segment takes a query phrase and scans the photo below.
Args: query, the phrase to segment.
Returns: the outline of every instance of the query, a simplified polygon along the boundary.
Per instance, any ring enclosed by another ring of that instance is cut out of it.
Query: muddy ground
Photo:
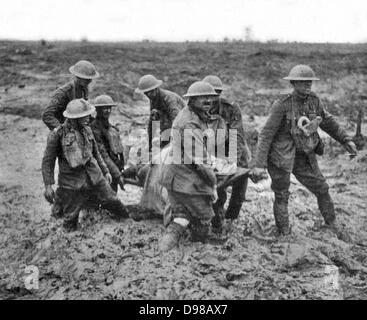
[[[118,124],[125,140],[130,129],[144,128],[147,118],[148,103],[133,94],[138,78],[145,73],[152,73],[165,80],[167,87],[182,94],[190,83],[210,73],[218,73],[226,83],[228,97],[241,103],[246,128],[260,128],[269,105],[276,95],[287,90],[287,85],[277,79],[296,63],[310,63],[325,81],[318,83],[315,89],[349,132],[354,134],[356,111],[363,103],[360,97],[363,93],[367,72],[366,45],[307,45],[297,44],[277,45],[230,43],[212,44],[208,43],[162,44],[149,43],[127,44],[50,43],[43,46],[37,43],[0,42],[1,69],[0,86],[0,298],[5,299],[367,299],[367,251],[367,150],[361,150],[356,158],[351,161],[344,150],[324,137],[327,145],[326,155],[320,159],[320,166],[329,183],[337,214],[350,239],[339,240],[332,232],[323,229],[315,198],[294,179],[291,186],[290,213],[293,235],[287,238],[276,239],[268,235],[275,223],[271,211],[273,196],[269,188],[270,180],[255,185],[250,182],[247,197],[238,220],[228,228],[228,240],[222,245],[183,243],[178,249],[163,255],[158,253],[158,240],[164,230],[161,218],[155,217],[137,222],[130,219],[123,222],[113,221],[106,212],[84,210],[80,218],[81,229],[73,233],[63,233],[59,222],[50,218],[50,207],[43,197],[43,186],[40,168],[48,130],[38,118],[52,90],[69,79],[68,67],[79,59],[86,57],[98,66],[103,77],[96,82],[91,92],[91,98],[103,93],[111,94],[120,104],[113,114],[112,122]],[[140,188],[130,185],[118,194],[123,202],[132,206],[138,203],[141,192]],[[36,266],[39,271],[38,289],[27,289],[24,283],[26,266]]]

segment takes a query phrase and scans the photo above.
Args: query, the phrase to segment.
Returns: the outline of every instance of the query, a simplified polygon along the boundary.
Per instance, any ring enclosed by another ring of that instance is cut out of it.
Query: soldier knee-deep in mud
[[[57,129],[51,132],[48,137],[47,144],[42,163],[42,170],[45,187],[45,198],[51,203],[53,203],[52,211],[52,215],[57,218],[64,218],[64,228],[69,231],[77,228],[79,213],[82,207],[86,202],[91,193],[99,200],[102,206],[111,212],[114,216],[124,218],[128,217],[127,211],[110,186],[112,179],[110,172],[99,152],[96,141],[89,126],[89,117],[95,110],[93,106],[83,99],[78,99],[70,101],[62,115],[67,119],[65,123]],[[54,177],[54,170],[56,158],[58,159],[59,169],[58,184],[58,188],[54,194],[52,186],[55,182]]]
[[[189,87],[186,97],[189,97],[188,106],[183,109],[176,118],[173,124],[173,137],[171,155],[173,159],[173,152],[180,157],[178,163],[167,164],[163,170],[161,184],[167,189],[170,204],[171,204],[173,221],[169,225],[165,234],[161,240],[160,246],[162,251],[166,251],[177,245],[185,230],[190,224],[193,241],[201,240],[206,241],[210,235],[211,229],[211,221],[214,216],[212,204],[217,200],[217,189],[215,173],[211,168],[203,163],[202,158],[206,158],[211,157],[201,135],[207,128],[220,129],[225,129],[225,124],[222,118],[216,116],[208,117],[208,112],[210,105],[210,97],[217,95],[212,86],[203,82],[196,82]],[[192,147],[188,145],[194,139],[196,140],[195,149],[196,154],[191,154]],[[200,152],[204,149],[204,155]]]
[[[168,225],[167,230],[160,243],[160,249],[165,252],[177,245],[186,228],[190,225],[192,241],[205,242],[219,238],[212,232],[212,226],[221,232],[224,217],[223,212],[225,186],[219,188],[216,174],[222,174],[225,170],[227,175],[235,175],[237,163],[231,163],[224,159],[225,153],[219,159],[215,151],[217,145],[225,145],[228,138],[227,126],[225,120],[217,113],[209,113],[212,103],[212,98],[219,95],[209,83],[203,81],[199,81],[192,84],[184,96],[188,98],[188,105],[178,115],[174,121],[172,129],[172,146],[170,152],[170,158],[163,167],[162,172],[161,183],[167,190],[172,212],[172,220]],[[216,141],[214,146],[209,143],[210,137],[204,136],[206,132]],[[221,197],[220,208],[218,205],[218,190],[221,190]],[[220,161],[225,161],[219,173],[218,170]],[[243,182],[243,176],[235,182]]]

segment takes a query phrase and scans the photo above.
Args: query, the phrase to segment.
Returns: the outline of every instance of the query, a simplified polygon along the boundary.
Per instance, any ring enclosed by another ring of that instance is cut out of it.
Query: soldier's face
[[[200,97],[195,97],[192,102],[192,106],[197,109],[203,110],[205,112],[209,112],[210,109],[212,105],[212,97],[210,96],[198,96]]]
[[[78,86],[79,85],[84,88],[88,87],[88,85],[93,81],[90,79],[77,78],[79,77],[75,78],[77,79]]]
[[[150,100],[154,100],[157,97],[158,93],[158,89],[155,89],[148,91],[144,93]]]
[[[111,107],[100,107],[95,109],[97,109],[97,116],[100,117],[105,118],[103,119],[108,119],[111,113]]]
[[[88,116],[87,116],[77,119],[78,123],[78,126],[81,128],[83,128],[89,125],[89,123],[90,117]]]
[[[292,84],[294,88],[295,92],[301,95],[306,95],[310,94],[312,86],[312,81],[292,81]]]

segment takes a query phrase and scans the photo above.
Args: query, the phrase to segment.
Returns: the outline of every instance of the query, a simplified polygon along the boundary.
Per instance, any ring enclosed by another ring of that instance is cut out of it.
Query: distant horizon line
[[[156,40],[152,39],[132,40],[89,40],[88,38],[76,40],[74,39],[49,39],[45,38],[33,39],[6,38],[5,38],[0,37],[0,42],[41,42],[43,41],[57,43],[57,42],[82,43],[240,43],[257,44],[255,43],[264,44],[287,44],[291,43],[308,44],[351,44],[349,45],[367,44],[367,40],[362,40],[358,42],[318,42],[291,40],[280,40],[276,39],[262,40],[254,40],[250,41],[241,39],[234,39],[236,38],[225,40],[226,39],[218,40],[182,40],[178,41],[174,40]]]

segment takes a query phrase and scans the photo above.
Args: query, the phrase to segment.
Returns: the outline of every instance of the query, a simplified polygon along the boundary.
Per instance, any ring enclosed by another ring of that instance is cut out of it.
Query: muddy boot
[[[129,218],[129,213],[125,206],[124,206],[120,200],[116,199],[117,200],[112,200],[103,202],[101,206],[102,208],[107,210],[111,213],[112,217],[113,218],[118,220],[123,219]]]
[[[196,223],[191,225],[191,241],[194,242],[208,243],[215,244],[222,244],[227,240],[226,236],[222,235],[222,233],[214,233],[212,229],[212,227],[209,221],[207,222],[202,222]]]
[[[327,224],[332,224],[335,220],[336,216],[335,215],[334,205],[328,192],[323,194],[317,195],[317,200],[319,209],[324,219],[326,225]]]
[[[64,213],[63,214],[63,209],[60,203],[55,202],[52,207],[51,212],[51,216],[55,218],[55,219],[59,219],[63,217]]]
[[[226,223],[224,227],[224,231],[223,233],[228,235],[229,234],[233,232],[234,228],[234,220],[232,219],[227,219]]]
[[[346,230],[344,226],[337,222],[335,218],[332,222],[325,223],[325,227],[330,230],[336,235],[338,239],[345,242],[350,243],[352,242],[352,239]]]
[[[214,207],[215,215],[211,222],[212,226],[212,231],[217,234],[221,234],[223,232],[224,220],[224,208],[222,207]]]
[[[291,231],[289,224],[288,207],[288,202],[286,201],[275,198],[273,209],[277,231],[279,236],[288,235],[292,232]]]
[[[352,242],[351,237],[345,229],[345,227],[338,223],[336,219],[334,205],[328,192],[317,196],[318,203],[319,209],[324,219],[325,223],[325,227],[332,231],[336,235],[338,239],[347,242]]]
[[[186,229],[186,228],[174,222],[171,222],[167,228],[165,233],[159,242],[159,250],[162,252],[166,252],[172,249],[178,245],[179,241],[182,237]]]
[[[208,236],[211,231],[211,225],[210,221],[201,222],[200,220],[194,220],[191,224],[191,241],[194,242],[198,242],[207,243],[208,241]]]
[[[212,231],[209,231],[208,236],[207,234],[207,239],[206,243],[209,243],[215,245],[219,245],[224,244],[227,240],[228,239],[228,235],[225,235],[224,232],[220,233],[216,233]]]
[[[69,218],[64,219],[63,223],[63,227],[64,231],[69,233],[70,232],[76,231],[78,228],[78,217],[77,215],[75,219],[75,217],[68,219]]]
[[[240,203],[230,203],[226,211],[225,216],[226,219],[230,219],[233,220],[238,218],[240,211],[242,207],[242,202]]]

